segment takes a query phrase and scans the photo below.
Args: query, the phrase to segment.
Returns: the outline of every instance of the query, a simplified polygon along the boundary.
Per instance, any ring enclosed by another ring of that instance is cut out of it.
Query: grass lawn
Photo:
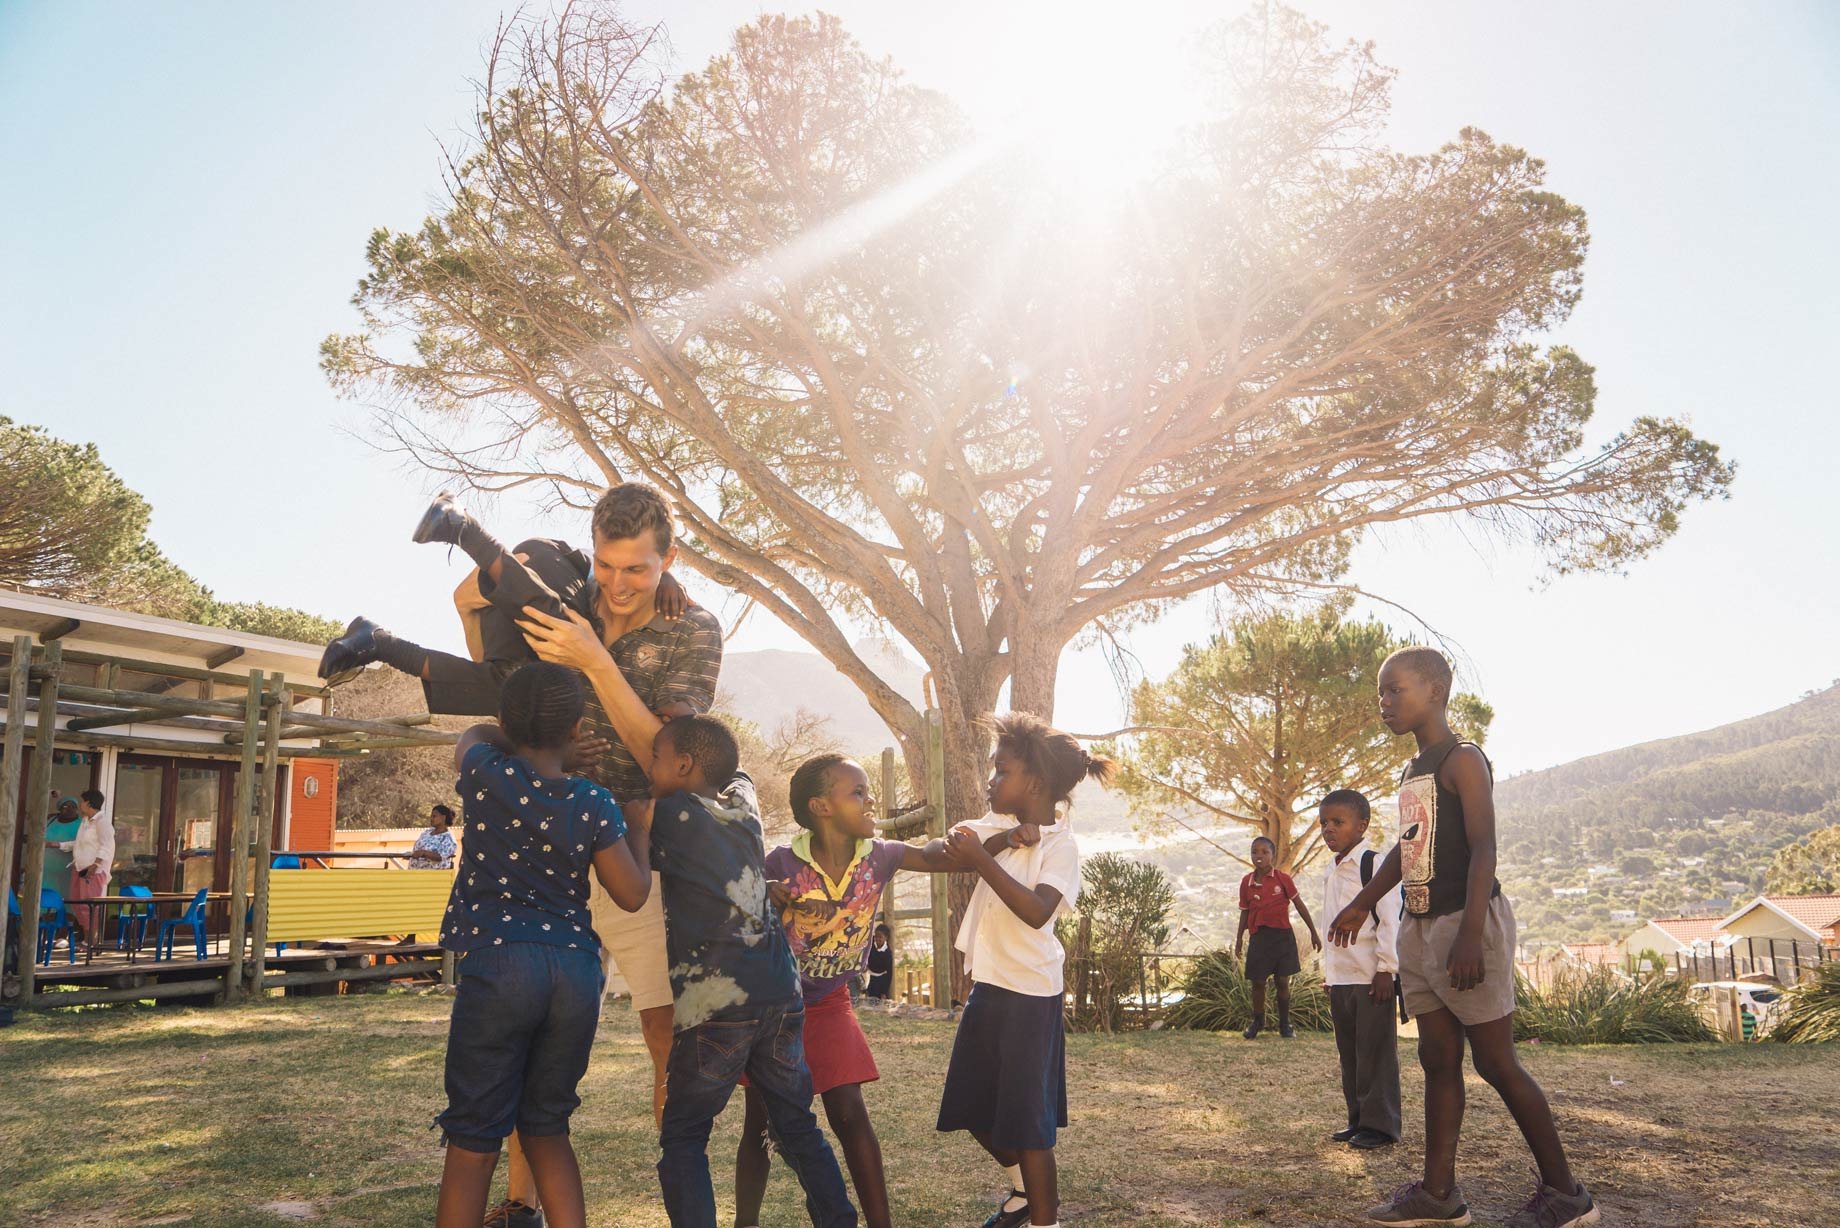
[[[234,1009],[112,1008],[29,1016],[0,1033],[0,1181],[6,1225],[200,1224],[218,1228],[312,1222],[386,1228],[430,1223],[442,1156],[427,1125],[440,1106],[448,998],[395,993],[267,1003]],[[1421,1084],[1406,1052],[1406,1140],[1387,1152],[1363,1155],[1326,1142],[1341,1113],[1332,1041],[1324,1035],[1284,1041],[1162,1032],[1069,1038],[1072,1125],[1060,1145],[1062,1220],[1081,1225],[1322,1225],[1356,1223],[1359,1209],[1416,1172]],[[1552,1096],[1576,1169],[1597,1191],[1608,1225],[1840,1225],[1840,1053],[1833,1046],[1526,1048],[1525,1059]],[[939,1136],[931,1129],[952,1035],[951,1025],[867,1015],[864,1021],[884,1076],[867,1094],[886,1152],[898,1224],[977,1225],[987,1212],[1000,1176],[965,1135]],[[657,1198],[646,1062],[632,1015],[610,1007],[574,1122],[593,1225],[665,1226]],[[1473,1078],[1460,1170],[1477,1224],[1497,1224],[1526,1196],[1532,1167],[1513,1125],[1487,1087]],[[719,1204],[727,1209],[740,1098],[719,1122],[712,1148]],[[796,1182],[777,1165],[763,1222],[786,1227],[804,1222]]]

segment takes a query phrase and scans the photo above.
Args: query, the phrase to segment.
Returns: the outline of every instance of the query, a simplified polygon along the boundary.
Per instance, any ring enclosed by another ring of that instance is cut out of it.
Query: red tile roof
[[[1794,896],[1765,896],[1768,902],[1817,932],[1840,921],[1840,894],[1818,894]]]
[[[1582,963],[1599,965],[1608,964],[1621,964],[1624,954],[1621,947],[1616,944],[1596,942],[1564,944],[1563,949],[1567,956]]]
[[[1661,929],[1681,944],[1690,944],[1695,941],[1712,939],[1724,932],[1719,928],[1723,918],[1717,915],[1706,916],[1655,918],[1649,922]]]

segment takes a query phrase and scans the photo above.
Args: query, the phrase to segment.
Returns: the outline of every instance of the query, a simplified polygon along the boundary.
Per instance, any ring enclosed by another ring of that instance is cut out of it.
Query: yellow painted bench
[[[271,870],[267,940],[271,943],[328,939],[438,933],[453,884],[453,870],[368,869]]]

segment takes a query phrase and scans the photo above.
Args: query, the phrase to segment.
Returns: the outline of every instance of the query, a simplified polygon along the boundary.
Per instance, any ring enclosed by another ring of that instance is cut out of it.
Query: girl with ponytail
[[[1063,1012],[1063,950],[1052,928],[1056,917],[1071,910],[1080,889],[1080,857],[1068,818],[1073,788],[1089,778],[1107,784],[1117,769],[1111,760],[1091,755],[1076,739],[1028,713],[1010,713],[989,722],[995,741],[986,818],[954,827],[946,847],[960,867],[980,877],[956,939],[974,986],[962,1014],[948,1070],[937,1127],[941,1131],[967,1130],[1006,1171],[1011,1188],[984,1228],[1017,1228],[1024,1223],[1057,1228],[1058,1196],[1054,1148],[1057,1129],[1067,1125]]]

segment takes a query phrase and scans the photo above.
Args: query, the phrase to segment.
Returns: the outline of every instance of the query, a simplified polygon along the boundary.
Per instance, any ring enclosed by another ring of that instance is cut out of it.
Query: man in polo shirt
[[[458,546],[477,562],[476,593],[468,644],[485,659],[476,661],[424,649],[359,617],[326,649],[319,672],[329,679],[378,659],[422,679],[431,712],[495,713],[499,683],[530,654],[578,669],[589,685],[586,719],[591,735],[576,768],[624,803],[648,796],[652,739],[666,720],[710,710],[723,655],[720,623],[710,611],[692,606],[673,619],[661,612],[661,585],[676,555],[670,510],[655,488],[624,482],[607,490],[593,509],[592,557],[557,542],[529,541],[508,553],[450,499],[439,497],[424,516],[413,538]],[[596,931],[631,990],[654,1067],[654,1108],[661,1111],[665,1068],[674,1029],[661,892],[655,883],[646,905],[636,914],[609,907],[597,886],[592,899]],[[534,1187],[514,1145],[510,1167],[512,1198],[526,1209],[535,1204]],[[512,1228],[541,1221],[513,1213],[504,1217]]]

